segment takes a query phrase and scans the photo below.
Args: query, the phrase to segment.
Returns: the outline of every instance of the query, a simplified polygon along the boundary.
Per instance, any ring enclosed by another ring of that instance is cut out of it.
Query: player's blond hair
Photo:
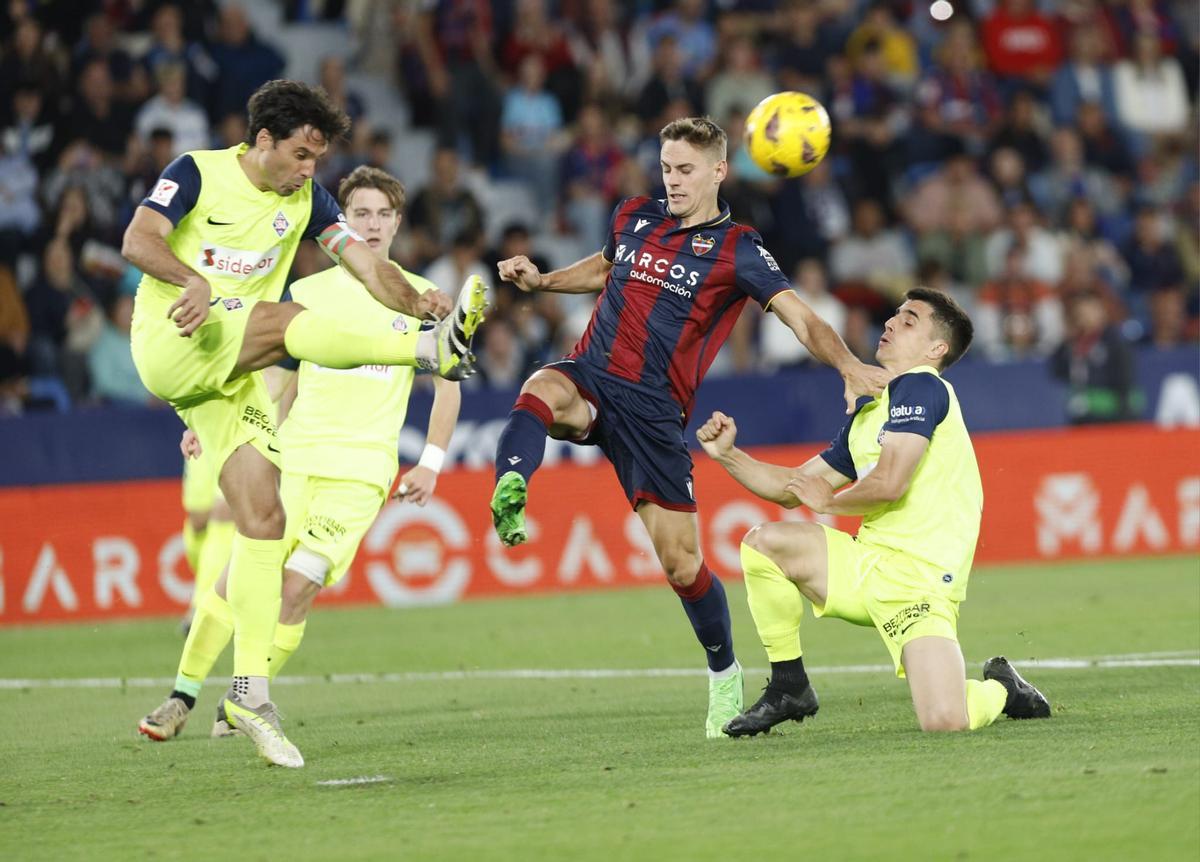
[[[403,183],[382,169],[366,165],[361,165],[353,170],[349,175],[342,179],[338,187],[337,200],[343,209],[347,208],[351,197],[354,191],[365,188],[378,190],[384,193],[397,213],[402,213],[406,202],[406,195]]]
[[[666,125],[660,132],[660,143],[681,140],[699,149],[710,152],[718,162],[727,158],[727,135],[721,127],[707,117],[687,117],[674,120]]]

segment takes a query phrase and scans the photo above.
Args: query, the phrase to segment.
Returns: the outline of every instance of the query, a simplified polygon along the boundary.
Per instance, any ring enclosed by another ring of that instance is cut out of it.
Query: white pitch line
[[[695,677],[706,675],[706,670],[697,668],[569,669],[531,669],[508,669],[284,676],[273,681],[272,685],[363,684],[454,681],[459,680],[568,680]],[[1059,670],[1162,667],[1200,667],[1200,651],[1172,651],[1166,652],[1084,657],[1064,657],[1044,659],[1016,659],[1021,669]],[[160,688],[172,685],[175,679],[169,677],[99,678],[0,678],[0,690],[43,689],[83,689]],[[891,664],[869,664],[816,667],[808,668],[811,675],[889,673],[893,671]],[[766,674],[766,668],[745,668],[747,674]]]
[[[376,776],[364,776],[352,778],[320,780],[315,783],[319,786],[326,786],[335,787],[386,783],[394,780],[388,776],[378,775]]]

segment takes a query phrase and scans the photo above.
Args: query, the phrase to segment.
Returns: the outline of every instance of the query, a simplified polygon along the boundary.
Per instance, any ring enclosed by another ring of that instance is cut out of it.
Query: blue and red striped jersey
[[[754,229],[732,222],[727,204],[720,202],[720,214],[710,222],[685,228],[668,210],[665,200],[639,197],[624,199],[614,210],[602,255],[612,266],[587,328],[569,358],[584,360],[614,376],[662,393],[667,391],[687,415],[691,411],[696,389],[731,330],[747,298],[754,298],[765,310],[776,295],[792,288]]]

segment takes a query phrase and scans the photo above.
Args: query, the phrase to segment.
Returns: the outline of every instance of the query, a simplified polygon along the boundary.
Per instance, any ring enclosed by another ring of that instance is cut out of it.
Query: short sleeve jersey
[[[299,363],[298,395],[279,431],[283,471],[364,482],[389,488],[397,470],[398,435],[405,418],[415,370],[406,366],[366,365],[348,369],[332,369],[305,360]],[[417,332],[421,320],[392,310],[375,300],[363,285],[338,266],[295,282],[289,288],[291,298],[312,310],[363,332]],[[400,269],[419,294],[435,289],[433,282]]]
[[[613,212],[602,255],[612,266],[587,328],[569,357],[587,361],[609,374],[638,385],[650,393],[666,393],[688,414],[693,404],[696,389],[729,334],[746,300],[753,299],[766,309],[775,297],[792,288],[754,229],[732,222],[728,207],[722,203],[719,215],[708,223],[685,228],[669,211],[665,201],[636,196],[622,201]]]
[[[898,551],[940,568],[954,585],[951,596],[963,601],[980,528],[983,494],[978,465],[953,387],[933,367],[921,366],[896,377],[878,398],[859,398],[857,411],[820,456],[835,470],[853,480],[865,478],[878,463],[888,432],[913,433],[927,437],[931,441],[915,470],[906,493],[898,500],[865,516],[857,536],[861,542]]]
[[[210,282],[214,297],[238,297],[259,300],[278,300],[300,241],[315,237],[324,229],[344,219],[338,204],[324,188],[310,180],[288,197],[259,189],[250,182],[237,160],[249,147],[243,144],[228,149],[193,151],[179,156],[169,165],[141,204],[167,217],[175,227],[166,240],[176,257]],[[171,303],[179,296],[179,288],[146,274],[139,287],[143,299],[154,298]]]

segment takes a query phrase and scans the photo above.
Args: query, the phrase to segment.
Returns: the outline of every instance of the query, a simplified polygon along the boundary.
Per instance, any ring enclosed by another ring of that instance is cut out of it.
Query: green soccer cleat
[[[304,761],[300,752],[283,734],[280,723],[280,716],[274,704],[268,701],[257,707],[251,708],[245,705],[236,694],[229,692],[223,699],[223,705],[229,724],[249,737],[254,743],[260,756],[273,765],[295,768],[304,767]]]
[[[471,350],[473,338],[480,324],[484,322],[487,305],[486,285],[478,275],[469,276],[461,289],[453,311],[433,329],[436,348],[436,359],[419,359],[418,363],[421,368],[449,380],[464,380],[475,372],[474,362],[475,358]]]
[[[725,678],[709,680],[709,705],[705,728],[708,739],[725,738],[722,729],[725,724],[741,713],[744,702],[744,684],[742,667],[738,665],[735,673]]]
[[[173,738],[181,733],[187,721],[190,711],[183,701],[175,697],[168,697],[163,703],[139,722],[138,729],[141,734],[152,740],[162,742]]]
[[[525,478],[513,470],[502,474],[497,483],[491,501],[491,508],[494,526],[501,541],[508,548],[524,543],[527,539],[525,519],[525,510],[527,499],[527,488]]]

